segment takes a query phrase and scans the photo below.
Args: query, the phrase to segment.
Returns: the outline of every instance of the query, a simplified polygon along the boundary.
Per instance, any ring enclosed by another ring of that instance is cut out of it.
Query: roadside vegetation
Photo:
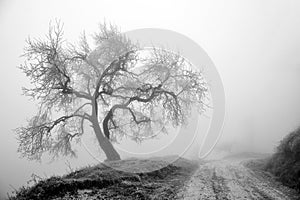
[[[268,179],[273,183],[274,183],[274,187],[282,187],[281,184],[282,184],[290,189],[285,188],[285,190],[289,190],[289,194],[290,193],[295,196],[299,197],[295,199],[299,199],[300,187],[300,127],[284,137],[276,148],[274,155],[266,156],[264,158],[254,159],[245,163],[245,165],[252,170],[261,177]]]
[[[300,127],[289,134],[285,137],[283,139],[280,143],[276,150],[275,154],[270,158],[265,167],[267,171],[271,172],[273,174],[284,184],[290,187],[298,190],[298,193],[300,190]]]

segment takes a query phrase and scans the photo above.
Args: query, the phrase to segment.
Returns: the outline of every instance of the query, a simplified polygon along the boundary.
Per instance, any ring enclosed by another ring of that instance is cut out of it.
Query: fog
[[[78,159],[62,158],[49,164],[49,160],[45,159],[42,163],[32,162],[20,158],[16,151],[18,146],[13,129],[23,124],[35,113],[36,103],[21,95],[21,88],[30,83],[17,67],[24,61],[20,56],[25,45],[25,40],[29,35],[37,38],[42,37],[47,31],[49,21],[58,18],[65,24],[65,35],[68,40],[75,41],[83,30],[88,34],[97,30],[97,24],[105,19],[118,25],[125,31],[141,28],[160,28],[172,30],[185,35],[199,44],[211,58],[218,70],[224,85],[226,100],[226,115],[220,143],[234,143],[236,151],[252,151],[262,153],[271,153],[282,138],[300,124],[300,78],[300,2],[295,0],[285,1],[274,0],[262,1],[258,0],[246,1],[182,1],[78,1],[74,2],[70,1],[17,1],[1,0],[0,5],[0,32],[1,84],[0,115],[1,125],[0,156],[1,160],[0,183],[0,194],[3,194],[26,183],[33,172],[43,177],[64,173],[68,170],[66,160],[75,168],[98,162],[81,146],[78,151]],[[208,129],[209,121],[202,115],[201,136],[185,156],[195,158],[198,154],[199,146],[203,138],[203,133]]]

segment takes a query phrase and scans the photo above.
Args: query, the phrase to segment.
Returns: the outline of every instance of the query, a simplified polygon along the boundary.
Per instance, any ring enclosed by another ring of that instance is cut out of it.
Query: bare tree
[[[154,48],[150,50],[142,50],[122,34],[115,26],[102,24],[98,33],[94,35],[95,48],[92,52],[84,33],[78,45],[67,44],[63,38],[63,25],[58,21],[53,27],[50,23],[49,32],[45,40],[28,39],[24,54],[26,61],[20,68],[32,82],[33,88],[24,88],[24,94],[32,97],[39,102],[39,108],[37,114],[29,121],[27,125],[16,129],[19,145],[18,151],[26,158],[40,160],[43,153],[49,152],[55,156],[61,155],[75,155],[72,145],[72,140],[79,141],[84,132],[85,123],[89,123],[93,129],[97,139],[108,160],[117,160],[121,158],[111,143],[116,142],[123,137],[129,137],[138,142],[155,136],[155,128],[166,132],[166,126],[170,123],[175,126],[182,124],[186,121],[192,106],[196,106],[201,113],[204,109],[207,93],[207,86],[202,73],[194,69],[183,57],[165,50]]]

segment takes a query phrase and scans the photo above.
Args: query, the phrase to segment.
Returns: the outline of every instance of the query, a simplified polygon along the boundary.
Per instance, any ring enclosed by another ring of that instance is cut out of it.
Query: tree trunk
[[[95,133],[100,146],[104,152],[106,156],[108,161],[116,160],[120,160],[121,159],[119,154],[115,149],[112,144],[109,140],[109,139],[104,136],[102,132],[99,124],[97,119],[94,119],[92,124],[93,124],[94,131]]]

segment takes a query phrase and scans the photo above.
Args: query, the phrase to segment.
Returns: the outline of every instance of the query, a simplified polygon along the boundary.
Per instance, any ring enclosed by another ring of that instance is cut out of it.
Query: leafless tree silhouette
[[[72,145],[73,141],[78,142],[84,133],[85,123],[89,123],[93,129],[98,141],[108,160],[117,160],[121,158],[111,143],[116,142],[123,137],[129,137],[138,142],[146,138],[154,137],[156,128],[166,132],[166,125],[171,124],[175,126],[185,123],[193,105],[201,112],[205,109],[205,104],[208,89],[202,73],[196,69],[178,54],[172,53],[161,48],[153,48],[149,50],[141,50],[138,46],[123,35],[115,25],[100,24],[99,32],[94,35],[94,51],[90,47],[84,34],[82,36],[78,45],[72,45],[66,42],[63,37],[63,25],[57,21],[54,25],[50,24],[49,31],[45,39],[28,39],[24,52],[25,62],[20,68],[32,82],[33,88],[23,88],[25,95],[33,97],[40,104],[37,114],[29,120],[27,125],[16,129],[19,145],[18,150],[23,157],[40,160],[43,153],[48,152],[55,156],[61,155],[75,155]]]

